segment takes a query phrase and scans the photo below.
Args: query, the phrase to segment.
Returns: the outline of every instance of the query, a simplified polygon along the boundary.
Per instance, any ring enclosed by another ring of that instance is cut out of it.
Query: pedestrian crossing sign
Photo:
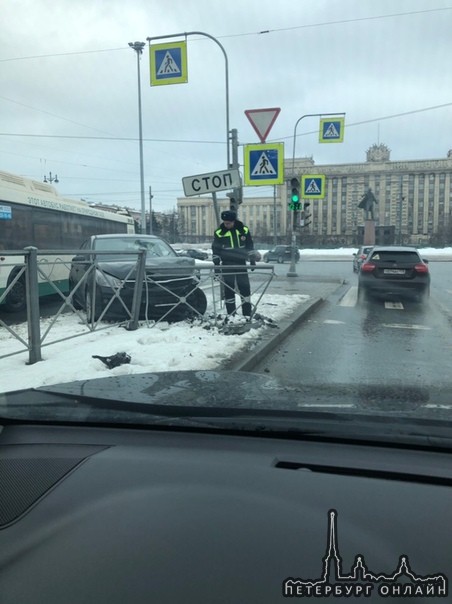
[[[284,183],[284,143],[267,143],[263,144],[253,144],[244,146],[244,184],[250,186],[264,186]]]
[[[151,86],[184,83],[188,82],[187,61],[187,56],[186,41],[154,45],[150,45],[150,78]]]
[[[343,142],[345,125],[344,127],[345,117],[335,117],[333,118],[324,118],[320,119],[319,140],[320,143],[338,143]]]
[[[309,174],[302,176],[301,191],[302,191],[301,196],[306,199],[315,199],[313,198],[323,199],[325,196],[325,175],[315,175]]]

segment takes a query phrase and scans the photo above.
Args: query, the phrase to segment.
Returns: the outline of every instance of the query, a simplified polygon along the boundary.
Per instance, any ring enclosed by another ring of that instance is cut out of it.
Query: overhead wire
[[[259,31],[231,34],[217,35],[216,38],[221,39],[251,36],[260,36],[265,34],[289,31],[342,24],[361,22],[406,16],[431,13],[443,11],[452,10],[452,6],[446,6],[413,11],[409,11],[364,17],[356,17],[349,19],[341,19],[316,23],[311,23],[280,28],[267,29]],[[0,59],[0,63],[7,62],[37,59],[88,54],[122,51],[129,50],[128,46],[115,47],[116,48],[75,51],[37,55],[29,55],[21,57],[12,57]],[[204,41],[206,38],[194,38],[194,40]]]
[[[220,39],[250,36],[260,36],[273,33],[294,31],[304,29],[393,18],[452,10],[452,6],[425,9],[362,17],[356,17],[349,19],[341,19],[316,23],[311,23],[251,32],[247,32],[217,36]],[[44,134],[16,133],[0,132],[0,136],[85,140],[126,141],[135,142],[139,139],[135,137],[95,136],[59,135]],[[74,51],[17,57],[4,58],[0,59],[0,63],[55,57],[114,52],[130,50],[128,45],[114,48]],[[415,114],[451,106],[452,102],[390,115],[377,117],[350,123],[347,123],[347,128]],[[142,142],[188,144],[210,144],[225,145],[225,141],[144,138]],[[72,123],[78,126],[89,128],[99,132],[103,131],[47,111],[38,109],[17,101],[1,96],[3,100],[30,108]],[[305,136],[318,133],[317,130],[297,134],[297,137]],[[293,139],[293,135],[280,137],[276,140],[284,140]],[[109,196],[109,193],[102,193]]]
[[[120,141],[131,141],[136,142],[140,139],[136,137],[110,137],[94,136],[72,135],[63,135],[26,133],[0,132],[0,136],[43,138],[68,139]],[[452,101],[447,103],[421,108],[384,116],[380,116],[354,122],[347,123],[347,128],[385,120],[393,119],[419,113],[441,109],[452,106]],[[184,144],[205,144],[226,145],[225,141],[186,139],[165,139],[143,138],[143,142],[154,142]],[[297,137],[318,133],[317,129],[315,131],[306,132],[297,134]],[[273,140],[285,140],[292,139],[293,135],[279,137]],[[245,143],[240,144],[242,147]]]
[[[340,24],[344,24],[368,21],[420,14],[429,13],[447,10],[452,10],[452,6],[447,7],[441,7],[416,11],[409,11],[382,15],[378,15],[366,17],[357,17],[349,19],[343,19],[311,24],[306,24],[294,26],[264,30],[257,32],[252,32],[237,34],[228,34],[218,37],[222,39],[226,38],[241,37],[256,35],[260,35],[279,32],[294,31],[294,30],[328,26]]]

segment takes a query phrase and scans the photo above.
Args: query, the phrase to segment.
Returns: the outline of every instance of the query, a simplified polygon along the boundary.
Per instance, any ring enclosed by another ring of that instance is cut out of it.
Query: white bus
[[[135,233],[135,224],[132,217],[91,207],[84,201],[72,200],[61,197],[52,185],[0,171],[0,299],[5,290],[24,265],[24,255],[2,255],[2,250],[18,250],[31,246],[44,250],[76,250],[91,235],[114,233]],[[46,257],[38,253],[38,260],[55,285],[63,292],[68,291],[68,279],[71,254],[58,256],[50,255]],[[1,307],[10,312],[22,310],[26,307],[25,280],[22,276],[16,284],[3,300]],[[56,293],[49,282],[40,275],[39,280],[40,296]]]

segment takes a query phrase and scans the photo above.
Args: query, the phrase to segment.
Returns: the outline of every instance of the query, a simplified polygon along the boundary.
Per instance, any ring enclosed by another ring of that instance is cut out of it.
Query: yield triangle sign
[[[281,108],[268,108],[264,109],[245,110],[246,115],[254,129],[262,143],[265,143],[267,137],[280,112]]]

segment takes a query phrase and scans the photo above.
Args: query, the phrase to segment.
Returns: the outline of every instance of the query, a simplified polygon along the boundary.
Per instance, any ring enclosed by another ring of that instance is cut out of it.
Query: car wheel
[[[25,280],[22,276],[15,284],[11,290],[7,295],[5,300],[4,307],[5,310],[10,313],[23,311],[26,307],[26,289]]]
[[[207,307],[207,299],[205,294],[203,290],[199,287],[187,297],[187,301],[191,306],[186,306],[188,317],[197,317],[202,316],[205,314]]]
[[[83,309],[83,305],[82,305],[77,297],[77,294],[80,295],[79,293],[80,291],[80,287],[72,298],[72,304],[76,310],[80,310]],[[75,284],[70,278],[69,281],[69,296],[75,288]]]
[[[186,319],[197,318],[205,314],[207,307],[207,299],[203,290],[198,287],[187,297],[187,303],[181,303],[177,304],[178,298],[174,297],[174,307],[168,311],[168,307],[163,307],[163,310],[157,308],[152,317],[148,316],[148,318],[152,318],[155,320],[163,319],[171,323],[182,321]]]
[[[93,290],[87,289],[85,296],[85,309],[87,317],[87,321],[90,323],[98,320],[102,313],[102,305],[99,292],[96,293],[95,300],[94,299]]]

